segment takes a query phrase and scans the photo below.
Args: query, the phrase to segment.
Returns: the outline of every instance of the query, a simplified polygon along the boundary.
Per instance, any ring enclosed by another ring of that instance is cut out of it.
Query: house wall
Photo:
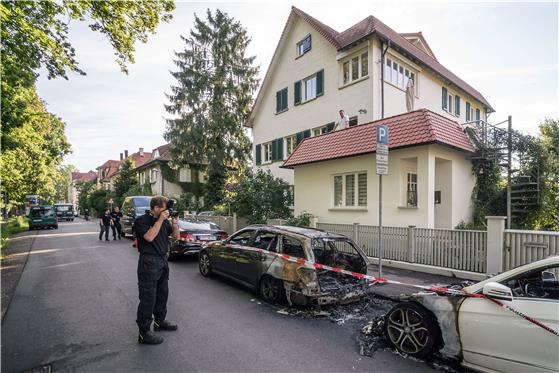
[[[434,203],[434,191],[437,185],[436,174],[436,157],[447,159],[452,172],[452,227],[462,220],[467,222],[471,221],[471,207],[470,198],[474,180],[471,174],[471,166],[464,153],[447,149],[439,145],[427,145],[389,151],[389,174],[383,177],[383,226],[411,226],[436,228],[436,215]],[[378,208],[379,178],[376,174],[374,153],[353,157],[296,166],[294,170],[295,192],[295,215],[305,211],[310,212],[323,222],[351,224],[355,222],[370,225],[378,225]],[[333,207],[333,174],[367,171],[367,208],[348,208],[342,209]],[[409,159],[415,159],[417,163],[417,179],[418,187],[416,208],[406,207],[402,194],[406,186],[406,180],[402,176],[402,168]],[[439,183],[445,180],[445,169],[442,167]]]

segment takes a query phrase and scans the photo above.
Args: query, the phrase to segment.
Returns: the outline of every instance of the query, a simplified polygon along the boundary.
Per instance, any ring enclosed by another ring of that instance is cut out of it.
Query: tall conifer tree
[[[193,161],[204,161],[208,163],[208,178],[205,193],[205,204],[210,208],[221,203],[224,197],[224,186],[230,167],[244,167],[250,154],[251,144],[245,132],[243,125],[251,107],[253,94],[258,84],[258,67],[253,66],[255,56],[247,56],[246,50],[250,40],[246,30],[240,23],[218,9],[213,14],[208,8],[205,21],[195,15],[195,24],[188,37],[180,36],[184,42],[184,51],[175,52],[177,70],[171,73],[176,80],[176,85],[171,86],[171,93],[167,95],[170,103],[165,108],[171,116],[167,121],[165,139],[171,144],[174,163],[180,166]]]

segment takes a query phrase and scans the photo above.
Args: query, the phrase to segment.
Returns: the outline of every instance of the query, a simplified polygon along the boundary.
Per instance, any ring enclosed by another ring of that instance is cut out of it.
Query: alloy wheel
[[[430,335],[423,318],[419,313],[409,308],[400,308],[391,313],[390,314],[387,321],[388,325],[387,326],[388,336],[393,344],[402,351],[409,354],[416,354],[423,350],[429,341]]]
[[[199,268],[202,275],[207,276],[210,272],[211,268],[210,265],[210,261],[209,257],[207,253],[202,253],[202,254],[199,259]]]

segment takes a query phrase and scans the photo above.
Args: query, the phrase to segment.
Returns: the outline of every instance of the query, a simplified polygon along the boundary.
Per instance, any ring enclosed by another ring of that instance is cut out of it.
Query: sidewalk
[[[383,270],[382,277],[387,279],[415,285],[423,285],[442,284],[447,285],[460,283],[467,280],[454,277],[450,277],[396,268],[383,266]],[[381,285],[376,285],[374,293],[384,297],[395,299],[402,295],[407,295],[415,293],[422,289],[407,286],[392,284],[383,284]],[[374,264],[370,264],[368,267],[368,275],[378,276],[378,266]]]

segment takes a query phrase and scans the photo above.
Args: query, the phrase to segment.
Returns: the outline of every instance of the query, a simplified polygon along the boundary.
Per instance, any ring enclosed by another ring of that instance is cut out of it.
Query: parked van
[[[53,228],[58,229],[58,225],[55,208],[51,205],[39,205],[31,208],[28,216],[29,224],[29,230],[38,229],[49,228]]]
[[[145,214],[146,210],[150,210],[150,206],[151,196],[129,196],[131,197],[126,197],[122,205],[121,210],[123,215],[121,223],[122,227],[122,232],[126,235],[132,235],[132,225],[135,219],[139,216]]]
[[[56,212],[57,218],[58,220],[73,221],[74,219],[74,206],[71,204],[56,204],[54,205]]]

